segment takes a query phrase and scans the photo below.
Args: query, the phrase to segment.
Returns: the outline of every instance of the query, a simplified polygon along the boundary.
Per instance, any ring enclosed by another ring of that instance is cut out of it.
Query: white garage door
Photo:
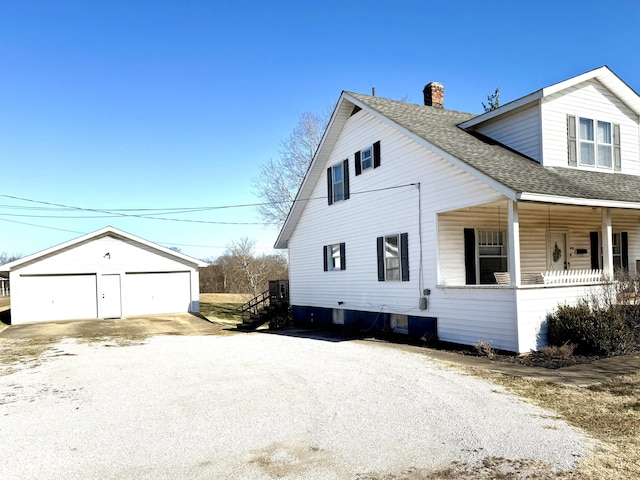
[[[29,297],[28,306],[28,313],[24,316],[30,322],[97,318],[97,300],[96,275],[36,275],[32,276],[24,276],[20,278],[21,288]]]
[[[141,315],[188,312],[191,298],[190,289],[190,272],[163,272],[161,273],[127,273],[125,286],[126,302],[127,307],[126,316]]]

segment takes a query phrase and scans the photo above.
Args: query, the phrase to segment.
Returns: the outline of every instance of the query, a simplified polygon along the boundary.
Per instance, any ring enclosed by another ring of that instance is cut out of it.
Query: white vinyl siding
[[[441,340],[472,345],[476,344],[480,339],[491,341],[493,348],[517,351],[518,347],[516,318],[515,289],[505,289],[495,286],[478,286],[474,288],[454,288],[440,287],[435,290],[440,296],[439,301],[447,305],[438,313],[438,335]]]
[[[567,115],[572,115],[576,117],[576,127],[579,128],[579,118],[592,119],[620,125],[621,173],[640,175],[640,156],[638,130],[639,118],[622,102],[596,80],[591,80],[545,98],[541,105],[543,149],[544,166],[567,167],[568,163],[567,140]],[[597,123],[594,123],[594,134],[597,135]]]
[[[482,124],[476,127],[475,130],[511,148],[540,162],[542,161],[541,132],[541,127],[538,102],[525,108]]]
[[[288,242],[290,266],[290,293],[292,305],[335,308],[338,301],[344,302],[345,308],[352,310],[392,312],[398,310],[416,316],[437,317],[436,302],[432,294],[433,308],[423,311],[419,309],[420,286],[419,197],[421,193],[422,218],[423,285],[436,285],[436,210],[462,208],[499,199],[500,195],[485,184],[428,151],[416,143],[362,110],[348,119],[343,131],[325,164],[317,166],[324,170],[345,158],[353,159],[354,152],[361,150],[363,146],[379,140],[384,150],[383,173],[351,176],[350,187],[352,194],[348,202],[341,202],[329,206],[322,198],[326,191],[325,183],[319,179],[309,197],[315,199],[308,202]],[[391,233],[407,233],[409,241],[409,262],[410,280],[406,282],[379,282],[377,272],[377,238]],[[336,231],[348,247],[347,269],[339,275],[318,275],[323,270],[321,248],[336,242]],[[440,303],[438,308],[447,308]]]

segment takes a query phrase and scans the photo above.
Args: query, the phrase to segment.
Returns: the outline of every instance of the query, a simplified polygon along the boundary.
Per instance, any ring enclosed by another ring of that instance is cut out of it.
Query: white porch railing
[[[580,285],[598,283],[603,280],[603,274],[602,270],[594,269],[586,269],[582,270],[566,270],[548,271],[540,273],[521,273],[521,279],[522,285],[535,285],[539,284],[552,285]],[[494,272],[497,285],[511,285],[511,280],[509,272]]]
[[[543,283],[546,284],[584,284],[601,282],[603,278],[603,274],[602,270],[594,269],[587,269],[583,270],[567,270],[547,271],[542,273]]]

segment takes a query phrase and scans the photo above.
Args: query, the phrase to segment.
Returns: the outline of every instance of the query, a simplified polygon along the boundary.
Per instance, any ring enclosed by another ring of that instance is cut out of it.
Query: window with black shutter
[[[377,238],[377,259],[378,281],[410,281],[409,271],[408,233],[401,233]]]

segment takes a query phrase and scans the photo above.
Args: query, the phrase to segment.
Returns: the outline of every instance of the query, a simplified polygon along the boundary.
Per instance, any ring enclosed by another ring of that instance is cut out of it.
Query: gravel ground
[[[342,479],[407,478],[449,465],[453,461],[472,464],[488,457],[549,462],[551,469],[568,469],[587,454],[594,443],[551,414],[523,402],[492,385],[449,369],[421,354],[355,342],[336,342],[262,334],[246,334],[227,336],[187,337],[167,336],[148,338],[143,343],[119,347],[112,341],[89,344],[68,339],[56,344],[35,363],[0,368],[0,434],[3,450],[0,472],[1,479],[146,479],[169,478],[210,479]]]

